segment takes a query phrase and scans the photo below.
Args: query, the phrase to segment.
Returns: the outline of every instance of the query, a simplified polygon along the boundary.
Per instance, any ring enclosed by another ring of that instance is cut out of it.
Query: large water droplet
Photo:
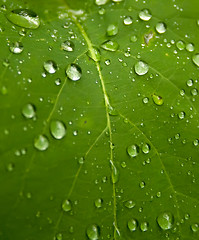
[[[157,218],[157,222],[161,229],[164,230],[168,230],[172,228],[174,220],[172,213],[168,212],[163,212],[165,213],[161,213]]]
[[[47,137],[43,135],[40,135],[36,138],[35,138],[34,142],[34,146],[37,150],[41,151],[45,151],[49,146],[49,142]]]
[[[69,64],[66,69],[66,74],[70,80],[75,81],[81,80],[80,79],[82,75],[82,71],[81,69],[77,64],[73,63],[71,64]]]
[[[22,109],[22,113],[25,118],[30,119],[34,117],[35,115],[35,108],[33,104],[27,103],[29,104],[24,105]]]
[[[148,229],[148,222],[145,221],[140,224],[140,228],[142,232],[146,232]]]
[[[128,145],[127,152],[130,157],[136,157],[138,155],[139,151],[139,147],[136,145],[130,145],[129,147]]]
[[[11,44],[10,49],[11,52],[15,54],[19,54],[24,50],[23,45],[21,42],[13,42],[15,43]]]
[[[137,220],[135,219],[130,219],[127,224],[129,229],[131,232],[136,231],[137,227],[138,223],[137,225]]]
[[[74,47],[75,47],[73,42],[69,40],[65,41],[61,44],[61,49],[65,51],[70,52],[74,51]]]
[[[115,41],[109,40],[105,42],[101,45],[101,49],[102,48],[105,50],[114,52],[115,51],[119,48],[119,46],[117,42]]]
[[[55,120],[51,122],[50,127],[50,131],[52,135],[55,139],[61,139],[65,136],[66,132],[66,127],[64,123],[60,121],[56,120]]]
[[[199,67],[199,54],[197,54],[199,53],[195,54],[192,58],[193,63],[198,67]]]
[[[99,198],[95,200],[95,207],[97,208],[101,208],[102,206],[103,200],[100,198]]]
[[[57,233],[55,237],[55,240],[62,240],[63,238],[62,239],[62,234],[61,233]]]
[[[87,55],[96,62],[99,62],[101,58],[101,54],[100,51],[97,47],[93,46],[92,50],[89,49],[87,52]]]
[[[188,79],[186,83],[188,87],[194,86],[193,85],[193,81],[194,80],[190,79],[189,80]]]
[[[117,35],[118,31],[118,26],[114,24],[110,24],[107,28],[107,35],[109,36],[113,36]]]
[[[148,64],[142,61],[140,61],[136,63],[135,66],[135,72],[139,75],[144,75],[148,72],[149,68]]]
[[[125,207],[127,207],[129,209],[134,208],[136,204],[135,203],[133,200],[129,200],[124,203]]]
[[[86,233],[89,239],[92,240],[98,240],[100,235],[100,230],[99,226],[95,225],[97,224],[93,224],[91,225],[87,228]]]
[[[196,223],[191,225],[191,229],[193,232],[197,232],[199,229],[199,224]]]
[[[182,111],[178,113],[178,117],[181,121],[182,120],[184,119],[186,114],[184,113],[186,112]]]
[[[146,143],[145,142],[142,146],[142,151],[144,154],[148,154],[150,150],[150,145]]]
[[[186,50],[189,52],[193,52],[195,49],[194,44],[190,43],[189,42],[186,46]]]
[[[43,66],[46,71],[47,72],[51,74],[54,74],[56,72],[57,68],[57,64],[52,60],[49,60],[43,63],[45,64]]]
[[[99,6],[104,5],[110,0],[95,0],[95,4]]]
[[[67,212],[71,211],[72,207],[71,201],[67,199],[63,201],[62,204],[62,210],[66,212]]]
[[[140,11],[139,16],[140,19],[144,21],[149,21],[150,20],[152,16],[149,10],[147,9],[142,9],[144,10]]]
[[[165,33],[167,28],[165,23],[161,22],[160,22],[156,24],[156,31],[161,34]]]
[[[40,20],[37,14],[31,10],[29,9],[16,9],[14,10],[13,10],[9,13],[6,15],[7,19],[13,23],[14,24],[18,26],[30,29],[37,29],[40,25]]]
[[[133,20],[131,16],[127,16],[127,18],[126,16],[123,22],[124,22],[124,25],[128,25],[127,26],[132,24],[133,22]]]
[[[153,94],[152,97],[153,102],[157,105],[159,106],[163,105],[164,102],[162,97],[155,94]]]

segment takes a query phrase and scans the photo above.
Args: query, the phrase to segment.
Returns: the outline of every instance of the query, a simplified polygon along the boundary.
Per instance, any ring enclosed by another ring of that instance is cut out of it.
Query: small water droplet
[[[128,25],[127,26],[132,24],[133,22],[133,20],[131,16],[127,16],[127,18],[126,16],[123,22],[124,22],[124,25]]]
[[[78,163],[82,165],[83,163],[84,165],[85,159],[84,157],[80,157],[78,160]]]
[[[7,166],[7,170],[8,172],[12,172],[14,169],[15,165],[13,163],[9,163]]]
[[[82,71],[81,69],[77,64],[73,63],[71,64],[69,64],[66,69],[66,74],[70,80],[75,81],[81,80],[80,79],[82,75]]]
[[[47,73],[48,72],[50,74],[54,74],[55,73],[57,69],[57,65],[54,61],[50,60],[49,60],[45,62],[44,62],[43,66]]]
[[[108,107],[108,111],[109,115],[113,116],[117,116],[118,115],[118,111],[113,107],[109,104]]]
[[[116,167],[112,161],[113,160],[110,160],[112,171],[112,181],[114,184],[118,182],[119,178],[119,171]]]
[[[180,50],[184,50],[185,48],[185,43],[184,42],[180,40],[181,41],[176,42],[176,47]]]
[[[143,103],[146,104],[149,102],[149,98],[146,97],[142,99]]]
[[[167,212],[163,212],[165,213],[161,213],[157,218],[157,222],[161,229],[164,230],[168,230],[172,228],[174,220],[174,218],[172,214],[173,213]]]
[[[198,94],[198,90],[195,88],[194,87],[191,91],[191,93],[193,96],[197,96]]]
[[[95,0],[95,4],[99,6],[104,5],[110,0]]]
[[[138,155],[139,151],[139,147],[137,145],[134,144],[129,146],[128,145],[127,152],[130,157],[136,157]]]
[[[139,185],[142,190],[145,186],[145,182],[143,180],[142,183],[141,181]]]
[[[148,229],[148,222],[145,221],[140,223],[140,228],[142,232],[146,232]]]
[[[66,41],[65,40],[62,44],[61,42],[61,49],[65,51],[70,52],[74,51],[74,48],[75,46],[73,42],[69,40]]]
[[[133,200],[129,200],[124,203],[125,207],[128,207],[126,208],[130,209],[134,208],[136,204],[135,203]]]
[[[152,97],[153,102],[157,105],[159,106],[163,105],[164,102],[162,97],[155,94],[153,94]]]
[[[133,35],[130,37],[130,41],[134,43],[137,41],[137,36],[135,35]]]
[[[167,28],[165,23],[161,22],[160,22],[156,24],[156,31],[160,34],[161,34],[165,33]]]
[[[195,146],[198,146],[199,144],[199,140],[197,139],[196,138],[193,142],[194,147]]]
[[[30,119],[34,117],[35,117],[36,113],[35,112],[35,106],[33,104],[27,103],[29,104],[24,105],[22,109],[22,113],[25,118]]]
[[[117,35],[118,31],[118,26],[114,24],[110,24],[109,26],[108,24],[107,31],[107,35],[109,36],[113,36]]]
[[[96,62],[99,62],[101,58],[101,54],[99,49],[97,47],[93,46],[91,51],[90,48],[87,52],[87,55]]]
[[[11,44],[10,49],[11,52],[15,54],[19,54],[22,53],[23,49],[24,51],[23,44],[20,42],[13,42],[15,43]]]
[[[40,25],[40,20],[37,14],[31,10],[29,9],[16,9],[14,10],[13,10],[9,13],[6,16],[9,21],[18,26],[30,29],[37,29]]]
[[[191,229],[193,232],[197,232],[199,229],[199,224],[196,223],[191,225]]]
[[[62,210],[66,212],[67,212],[71,211],[72,207],[71,201],[67,199],[63,201],[62,204]]]
[[[195,49],[194,44],[190,43],[189,42],[186,46],[186,50],[189,52],[193,52]]]
[[[34,142],[34,146],[37,150],[41,151],[45,151],[49,146],[49,142],[47,137],[43,135],[40,135],[36,138],[35,138]]]
[[[127,224],[128,226],[128,228],[131,232],[136,231],[137,227],[138,223],[137,225],[137,220],[133,218],[129,220]]]
[[[145,142],[142,146],[142,151],[144,154],[148,154],[150,150],[150,145],[146,143]]]
[[[87,228],[86,233],[89,239],[92,240],[98,240],[100,235],[100,229],[98,225],[94,224],[91,225]]]
[[[147,9],[143,9],[143,10],[139,12],[139,18],[144,21],[149,21],[150,20],[152,16],[149,10]]]
[[[184,119],[186,114],[184,113],[186,112],[182,111],[178,113],[178,117],[180,120]]]
[[[61,233],[57,233],[55,237],[55,240],[62,240],[63,238],[62,239],[62,234]]]
[[[100,198],[99,198],[95,200],[95,207],[97,208],[101,208],[102,206],[103,200]]]
[[[64,123],[58,120],[53,120],[55,121],[51,121],[50,127],[50,131],[52,135],[55,139],[62,139],[66,134],[66,127]]]
[[[193,55],[192,60],[194,64],[198,67],[199,67],[199,54],[197,53],[198,54]]]
[[[194,86],[193,85],[193,81],[194,80],[190,79],[189,80],[188,79],[186,83],[188,87]]]
[[[61,85],[61,79],[59,78],[58,77],[55,81],[55,85],[57,86]]]
[[[135,66],[135,70],[136,74],[141,75],[139,76],[144,75],[149,71],[149,67],[148,64],[142,61],[140,61],[136,63]]]
[[[119,46],[117,42],[116,41],[108,40],[104,42],[101,46],[101,48],[103,48],[105,50],[114,52],[115,51],[119,48]]]

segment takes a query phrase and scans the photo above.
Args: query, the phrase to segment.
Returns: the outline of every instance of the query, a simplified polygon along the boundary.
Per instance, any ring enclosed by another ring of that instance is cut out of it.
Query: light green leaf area
[[[0,239],[5,240],[64,240],[105,239],[124,240],[133,239],[140,240],[147,239],[194,240],[199,239],[199,101],[198,95],[199,37],[198,14],[199,2],[195,0],[142,0],[107,1],[101,0],[50,0],[46,1],[30,0],[2,0],[1,4],[0,17],[0,155]]]

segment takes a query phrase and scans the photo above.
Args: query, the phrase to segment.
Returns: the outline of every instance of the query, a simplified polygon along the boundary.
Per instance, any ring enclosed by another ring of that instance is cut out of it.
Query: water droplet
[[[66,69],[66,74],[70,80],[75,81],[81,80],[80,79],[82,75],[82,71],[81,69],[77,64],[73,63],[71,64],[69,64]]]
[[[43,63],[45,64],[43,66],[46,71],[47,72],[51,74],[54,74],[55,73],[57,69],[57,65],[54,61],[50,60],[47,61]]]
[[[83,163],[84,165],[85,158],[84,157],[80,157],[78,160],[78,163],[82,165]]]
[[[145,142],[142,146],[142,151],[144,154],[148,154],[150,150],[150,145],[146,143]]]
[[[127,18],[126,16],[123,22],[124,22],[124,25],[131,25],[133,22],[133,20],[131,16],[127,16]]]
[[[24,50],[23,45],[21,42],[17,42],[13,43],[10,47],[10,51],[15,54],[19,54]]]
[[[197,139],[196,138],[193,142],[194,147],[195,146],[198,146],[199,144],[199,140]]]
[[[143,9],[143,10],[139,12],[139,18],[144,21],[149,21],[150,20],[152,16],[149,10],[147,9]]]
[[[167,28],[165,23],[161,22],[160,22],[156,24],[156,31],[161,34],[165,33],[166,32],[166,28]]]
[[[134,43],[137,41],[137,36],[135,35],[133,35],[130,37],[130,41]]]
[[[137,220],[133,218],[134,219],[130,219],[127,224],[129,229],[131,232],[136,231],[137,227],[138,223],[137,225]]]
[[[110,160],[112,171],[112,181],[114,184],[118,182],[119,178],[119,171],[116,167],[112,161],[113,160]]]
[[[35,112],[35,106],[33,104],[27,103],[29,104],[24,105],[22,109],[22,113],[25,118],[30,119],[34,117],[35,117],[36,113]]]
[[[101,58],[101,54],[99,49],[97,47],[93,46],[92,49],[92,51],[90,50],[87,51],[87,55],[96,62],[99,62]]]
[[[141,183],[140,181],[140,185],[139,183],[141,189],[143,189],[145,186],[145,182],[143,180]]]
[[[108,107],[108,111],[109,115],[113,116],[117,116],[118,115],[118,111],[113,107],[109,104]]]
[[[62,204],[62,210],[66,212],[67,212],[71,211],[72,207],[71,201],[67,199],[63,201]]]
[[[157,105],[159,106],[163,105],[164,102],[162,97],[154,94],[153,93],[152,98],[153,102]]]
[[[135,203],[133,200],[129,200],[124,203],[125,207],[128,207],[126,208],[130,209],[134,208],[136,204]]]
[[[185,43],[184,42],[180,40],[181,41],[179,41],[176,43],[176,47],[180,50],[184,50],[185,48]]]
[[[184,119],[186,114],[185,113],[184,111],[180,111],[182,112],[178,113],[178,118],[182,120],[183,119]]]
[[[199,54],[197,54],[199,53],[195,54],[192,58],[193,63],[198,67],[199,67]]]
[[[148,222],[144,221],[145,222],[141,222],[140,227],[140,228],[142,232],[146,232],[148,229]]]
[[[110,0],[95,0],[95,4],[99,6],[104,5]]]
[[[140,61],[136,63],[135,66],[135,70],[136,74],[141,75],[139,76],[144,75],[148,72],[149,68],[148,64],[142,61]]]
[[[191,94],[194,96],[198,95],[198,90],[195,88],[194,87],[191,91]]]
[[[40,135],[36,138],[35,138],[34,142],[34,146],[37,150],[41,151],[45,151],[49,146],[49,142],[47,137],[43,135]]]
[[[194,80],[191,79],[187,80],[186,84],[188,84],[186,85],[190,87],[193,86],[193,81]]]
[[[98,225],[94,224],[91,225],[87,228],[86,233],[89,239],[92,240],[98,240],[100,235],[100,229]]]
[[[102,206],[103,200],[100,198],[99,198],[95,200],[95,207],[97,208],[101,208]]]
[[[119,46],[117,42],[116,41],[108,40],[102,44],[101,47],[102,48],[105,50],[114,52],[115,51],[119,48]]]
[[[55,120],[51,122],[50,127],[50,131],[52,135],[55,139],[62,139],[66,134],[66,127],[64,123],[60,121],[56,120]]]
[[[55,81],[55,85],[57,86],[61,85],[61,79],[59,78],[58,77]]]
[[[172,213],[168,212],[163,212],[165,213],[161,213],[157,218],[157,222],[161,229],[164,230],[168,230],[172,228],[174,220]]]
[[[12,172],[14,169],[15,165],[13,163],[9,163],[7,166],[7,170],[8,172]]]
[[[146,104],[149,102],[149,98],[146,97],[142,99],[143,103]]]
[[[63,238],[62,239],[62,234],[61,233],[57,233],[55,237],[55,240],[62,240]]]
[[[186,46],[186,50],[189,52],[193,52],[195,49],[194,44],[190,43],[189,42]]]
[[[136,145],[130,145],[129,147],[128,145],[127,152],[130,157],[136,157],[138,155],[139,151],[139,147]]]
[[[40,20],[37,14],[31,10],[29,9],[16,9],[14,10],[13,10],[9,13],[6,15],[7,19],[13,23],[14,24],[21,27],[31,29],[37,29],[40,25]]]
[[[109,36],[113,36],[117,35],[118,31],[118,26],[114,24],[110,24],[107,28],[107,35]]]
[[[65,41],[61,44],[61,49],[65,51],[70,52],[74,51],[74,47],[75,47],[73,42],[69,40]]]

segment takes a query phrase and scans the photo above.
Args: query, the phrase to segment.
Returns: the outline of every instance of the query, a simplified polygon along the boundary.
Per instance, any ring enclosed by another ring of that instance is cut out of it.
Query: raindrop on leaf
[[[163,212],[165,213],[161,213],[157,218],[157,222],[161,229],[164,230],[168,230],[172,228],[174,220],[174,218],[172,214],[173,213],[167,212]]]
[[[149,10],[147,9],[143,9],[143,10],[139,12],[139,18],[144,21],[149,21],[150,20],[152,16]]]
[[[97,224],[93,224],[91,225],[87,228],[86,233],[89,239],[90,240],[98,240],[100,235],[100,230],[99,226],[95,225]]]
[[[29,104],[24,105],[22,109],[22,114],[25,118],[30,119],[34,117],[35,117],[36,113],[35,112],[35,106],[33,104],[27,103]]]
[[[43,135],[40,135],[36,138],[35,138],[34,142],[34,146],[37,150],[41,151],[45,151],[49,146],[49,142],[47,137]]]
[[[57,65],[53,60],[49,60],[45,62],[44,62],[43,66],[47,73],[52,74],[54,74],[57,70]]]
[[[142,61],[140,61],[136,63],[135,66],[135,70],[136,74],[141,75],[139,76],[144,75],[149,71],[149,67],[148,64]]]
[[[66,127],[64,123],[60,121],[56,120],[52,121],[51,120],[50,127],[50,131],[52,135],[55,139],[62,139],[66,134]]]
[[[77,64],[73,63],[71,64],[69,64],[66,69],[66,74],[70,80],[75,81],[81,80],[80,79],[82,75],[82,71],[81,69]]]

